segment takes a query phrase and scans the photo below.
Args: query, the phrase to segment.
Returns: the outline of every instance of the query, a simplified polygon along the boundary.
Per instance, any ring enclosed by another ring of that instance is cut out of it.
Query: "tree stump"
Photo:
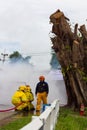
[[[52,47],[54,50],[56,54],[58,60],[61,66],[63,76],[66,87],[66,89],[68,97],[68,106],[73,106],[76,108],[80,108],[80,104],[83,103],[87,106],[87,32],[85,26],[85,25],[80,26],[80,28],[78,28],[78,24],[75,24],[74,31],[72,31],[72,29],[70,26],[69,20],[64,14],[64,13],[59,10],[58,10],[50,16],[50,21],[53,25],[52,26],[52,33],[56,36],[51,38],[52,43]]]

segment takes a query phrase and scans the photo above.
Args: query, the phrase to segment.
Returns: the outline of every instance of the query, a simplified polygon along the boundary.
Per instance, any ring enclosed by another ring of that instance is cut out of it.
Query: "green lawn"
[[[60,108],[59,116],[57,122],[55,129],[56,130],[87,130],[87,115],[83,116],[80,116],[79,112],[77,111],[78,112],[74,112],[72,109],[68,108]],[[85,114],[87,114],[86,111]]]
[[[31,122],[32,116],[30,113],[28,116],[24,116],[16,117],[17,118],[13,121],[2,127],[0,127],[0,130],[18,130],[30,122]]]
[[[85,110],[85,116],[80,116],[79,112],[78,111],[74,112],[72,109],[64,107],[61,107],[59,113],[59,115],[56,126],[55,125],[55,130],[87,130],[87,110]],[[15,119],[17,120],[11,122],[11,123],[8,124],[3,127],[0,128],[0,130],[18,130],[30,122],[31,122],[32,114],[27,115],[29,116],[25,116],[21,117]]]

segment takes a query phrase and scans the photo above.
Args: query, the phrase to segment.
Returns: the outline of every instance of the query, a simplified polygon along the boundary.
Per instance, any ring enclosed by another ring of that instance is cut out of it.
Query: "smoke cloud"
[[[12,96],[16,90],[17,90],[20,85],[22,85],[29,84],[31,87],[35,99],[33,103],[36,104],[35,89],[36,85],[39,80],[38,79],[40,75],[44,75],[46,79],[46,83],[47,81],[49,85],[49,92],[48,99],[48,103],[51,103],[54,99],[58,99],[60,100],[60,104],[65,104],[67,103],[67,99],[65,87],[63,80],[59,79],[60,80],[54,79],[53,78],[52,73],[49,72],[52,70],[48,69],[50,70],[45,70],[37,69],[33,66],[31,66],[28,64],[22,64],[10,65],[2,64],[4,65],[0,65],[0,74],[1,72],[0,77],[0,104],[11,105],[11,100]]]

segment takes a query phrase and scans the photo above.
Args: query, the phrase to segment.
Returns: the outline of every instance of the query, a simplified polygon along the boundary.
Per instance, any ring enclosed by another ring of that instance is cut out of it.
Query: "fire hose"
[[[10,109],[0,110],[0,112],[5,112],[9,111],[14,110],[19,106],[23,103],[21,103],[15,107],[9,108]]]

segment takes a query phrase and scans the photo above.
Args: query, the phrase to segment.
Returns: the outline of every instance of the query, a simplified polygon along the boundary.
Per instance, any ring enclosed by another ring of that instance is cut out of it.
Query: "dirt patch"
[[[0,127],[4,126],[12,121],[16,120],[12,117],[8,117],[0,121]]]
[[[4,118],[0,119],[0,127],[2,127],[8,124],[9,123],[21,118],[21,117],[28,116],[31,114],[35,113],[31,111],[30,112],[24,111],[19,111],[21,112],[17,111],[19,112],[10,113],[6,113],[4,114]]]
[[[0,118],[0,127],[1,127],[17,119],[15,118],[18,114],[19,113],[15,113],[10,115],[6,113],[6,115],[9,115],[5,117],[4,116],[1,120]],[[4,113],[4,115],[5,115],[5,114]]]

